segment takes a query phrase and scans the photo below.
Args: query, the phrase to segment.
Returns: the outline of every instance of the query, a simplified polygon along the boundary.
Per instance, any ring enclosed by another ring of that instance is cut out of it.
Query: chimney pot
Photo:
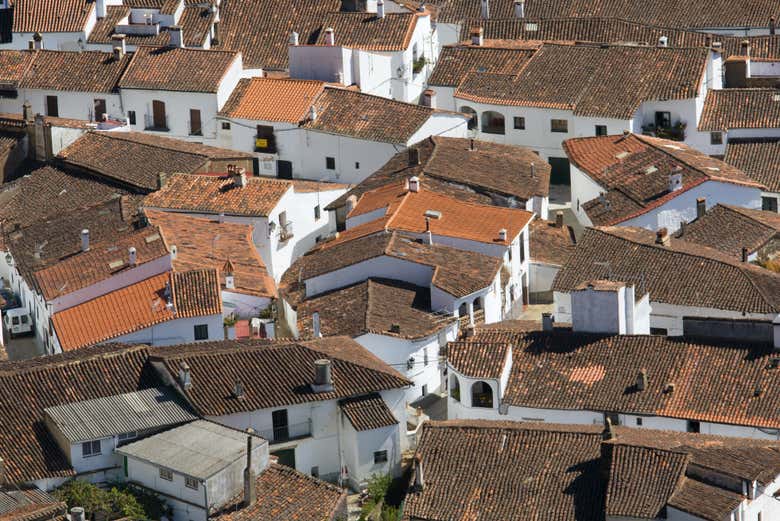
[[[135,247],[129,247],[128,250],[128,257],[129,263],[128,261],[129,266],[133,267],[136,266],[137,262],[137,252]]]
[[[31,104],[29,101],[25,101],[22,106],[23,112],[23,120],[28,124],[34,122],[34,116],[32,110]]]
[[[164,188],[167,181],[167,176],[165,173],[161,172],[157,174],[157,189],[160,190]]]
[[[668,246],[670,243],[670,237],[667,228],[663,227],[658,230],[656,234],[656,244],[664,246]]]
[[[322,338],[321,329],[321,324],[319,312],[316,311],[312,313],[312,322],[313,336],[316,338]]]
[[[347,197],[346,202],[346,210],[347,214],[351,213],[357,204],[357,197],[353,194],[352,194]]]
[[[317,120],[318,115],[316,107],[312,105],[309,110],[309,118],[312,122]]]
[[[481,7],[481,17],[485,19],[486,19],[490,18],[489,7],[489,1],[487,0],[482,0]]]
[[[475,142],[473,138],[472,137],[469,141],[469,149],[472,151],[476,150],[475,149]]]
[[[421,185],[419,177],[415,176],[412,176],[409,180],[409,191],[414,193],[418,193],[421,189]]]
[[[543,331],[549,332],[553,331],[554,323],[554,317],[552,313],[542,313],[542,321]]]
[[[501,242],[506,242],[507,240],[507,231],[505,228],[501,228],[498,233],[499,239]]]
[[[335,33],[333,28],[329,27],[325,29],[325,44],[329,46],[334,46],[335,44]]]
[[[247,177],[246,170],[242,167],[238,167],[235,171],[234,183],[236,187],[243,188],[247,186]]]
[[[564,222],[563,212],[561,211],[557,211],[556,214],[556,227],[561,228],[563,228]]]
[[[425,486],[424,474],[423,473],[422,457],[420,453],[416,453],[414,458],[415,476],[414,485],[417,490],[423,490]]]
[[[299,33],[292,31],[290,35],[289,42],[289,44],[295,46],[299,45]]]
[[[84,252],[89,250],[90,246],[90,233],[88,229],[83,229],[81,232],[81,251]]]
[[[478,46],[482,46],[484,42],[484,31],[482,27],[475,27],[471,29],[471,41],[472,45]]]
[[[741,43],[742,55],[746,56],[746,57],[750,58],[751,45],[750,44],[749,40],[742,40]]]
[[[664,47],[662,48],[668,47],[668,37],[666,36],[660,36],[658,42],[658,47]]]
[[[429,107],[435,109],[436,107],[436,92],[432,89],[426,89],[422,94],[421,100],[423,106]]]
[[[314,361],[315,367],[315,378],[313,388],[314,392],[328,392],[333,391],[332,368],[331,360],[327,359],[319,359]]]
[[[183,389],[187,390],[192,387],[191,374],[190,367],[186,362],[182,361],[179,367],[179,383]]]
[[[697,198],[696,203],[696,211],[697,219],[700,219],[706,215],[706,199],[704,198]]]

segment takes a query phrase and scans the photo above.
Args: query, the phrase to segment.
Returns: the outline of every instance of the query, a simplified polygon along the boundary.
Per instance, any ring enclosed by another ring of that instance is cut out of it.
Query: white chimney
[[[85,521],[85,513],[84,508],[80,507],[73,507],[70,511],[70,521]]]
[[[420,191],[420,181],[419,177],[415,176],[414,176],[409,179],[409,188],[410,192],[417,193]]]
[[[88,229],[83,229],[81,232],[81,251],[84,252],[89,250],[90,246],[90,233]]]
[[[175,260],[178,252],[177,246],[175,245],[171,245],[170,250],[172,260]]]
[[[116,53],[116,49],[119,48],[120,52],[120,58],[124,56],[127,52],[126,45],[126,36],[123,34],[115,34],[111,36],[112,46]]]
[[[504,228],[503,228],[499,230],[499,240],[502,242],[506,242],[507,240],[507,230]]]
[[[346,202],[346,210],[347,214],[351,213],[357,204],[357,197],[353,194],[352,194],[347,197]]]
[[[134,247],[129,247],[128,250],[128,255],[129,263],[128,261],[129,266],[133,267],[136,266],[137,262],[137,255],[136,248]]]
[[[334,29],[329,27],[325,29],[325,45],[332,46],[336,45],[335,44],[335,34]]]
[[[228,258],[223,266],[223,271],[225,275],[225,285],[226,289],[235,289],[234,276],[234,268],[232,263],[229,258]]]
[[[682,179],[682,168],[678,166],[673,169],[668,178],[668,191],[673,192],[679,190],[683,188]]]
[[[313,336],[316,338],[322,338],[321,329],[321,324],[320,319],[319,312],[316,311],[312,313],[312,322]]]
[[[524,10],[524,8],[525,0],[514,0],[514,9],[515,17],[517,18],[521,18],[521,19],[525,17]]]
[[[658,47],[668,47],[668,37],[666,36],[660,36],[658,40]]]
[[[423,490],[425,485],[424,475],[423,471],[422,458],[421,454],[419,452],[415,454],[414,460],[415,474],[414,485],[417,490]]]
[[[423,91],[421,98],[422,105],[428,107],[436,109],[436,92],[430,88]]]
[[[313,122],[317,120],[318,116],[317,110],[315,106],[313,105],[312,105],[309,110],[309,120]]]
[[[331,360],[327,359],[319,359],[314,361],[315,369],[315,379],[312,388],[315,392],[329,392],[333,391],[332,370]]]
[[[488,0],[482,0],[481,7],[481,17],[485,19],[489,18],[489,4]]]
[[[241,167],[236,169],[235,174],[234,182],[236,187],[242,188],[247,186],[247,176],[245,168]]]
[[[186,390],[192,387],[191,374],[190,368],[186,362],[182,361],[179,367],[179,383],[182,388]]]
[[[105,18],[107,13],[106,4],[106,0],[96,0],[95,6],[96,10],[96,15],[97,19],[101,19]]]
[[[543,330],[548,332],[553,330],[554,322],[554,318],[552,313],[542,313],[542,320]]]
[[[184,47],[183,32],[182,27],[177,25],[173,25],[168,28],[170,39],[169,45],[172,47]]]
[[[384,1],[382,0],[378,0],[377,3],[377,18],[381,19],[385,18],[385,10]]]
[[[478,46],[482,46],[484,41],[484,31],[482,27],[476,27],[471,29],[470,33],[471,35],[471,41],[472,45]]]
[[[289,42],[290,45],[294,46],[298,46],[299,44],[299,33],[292,31],[290,35]]]
[[[656,238],[655,243],[664,246],[669,246],[670,242],[670,235],[667,228],[664,227],[659,229],[656,233]]]

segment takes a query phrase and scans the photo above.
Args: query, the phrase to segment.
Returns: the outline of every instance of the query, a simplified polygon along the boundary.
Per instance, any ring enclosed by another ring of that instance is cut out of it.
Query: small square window
[[[221,125],[222,130],[229,130],[231,129],[231,125],[230,122],[222,122]]]
[[[768,197],[764,196],[762,199],[762,210],[769,211],[777,213],[778,211],[778,199],[774,197]]]
[[[374,464],[378,464],[385,463],[388,461],[388,457],[387,450],[382,450],[380,451],[375,451],[374,454]]]
[[[319,220],[321,217],[321,207],[322,206],[318,205],[314,207],[314,216],[315,220]]]
[[[190,477],[186,476],[188,477],[185,477],[185,485],[186,487],[194,490],[198,490],[198,486],[199,484],[197,479]]]
[[[311,471],[310,473],[312,477],[319,478],[319,466],[313,466],[312,468],[311,466]]]
[[[200,325],[194,325],[194,337],[196,341],[202,340],[206,340],[209,338],[208,329],[208,324],[202,324]]]
[[[326,157],[326,169],[331,170],[335,170],[335,158],[331,157]]]
[[[596,125],[595,128],[595,135],[598,136],[606,136],[607,134],[607,126],[605,125]]]
[[[101,453],[101,444],[100,440],[94,440],[82,443],[82,456],[86,458],[102,454]]]
[[[565,133],[568,132],[568,120],[562,119],[551,119],[551,132]]]
[[[129,124],[134,125],[136,124],[136,112],[134,111],[128,111],[128,118]]]
[[[360,164],[359,162],[355,162],[355,169],[358,170],[360,169]]]
[[[699,421],[689,420],[687,423],[687,432],[696,433],[700,433],[700,423]]]
[[[722,145],[723,143],[723,136],[721,132],[710,132],[710,141],[711,145]]]
[[[642,426],[643,424],[643,419],[641,418],[636,418],[636,425],[638,426]]]
[[[525,118],[523,117],[514,117],[513,120],[514,125],[514,129],[523,130],[525,129]]]
[[[173,475],[172,471],[164,468],[160,468],[159,471],[159,477],[162,479],[169,481],[173,481]]]

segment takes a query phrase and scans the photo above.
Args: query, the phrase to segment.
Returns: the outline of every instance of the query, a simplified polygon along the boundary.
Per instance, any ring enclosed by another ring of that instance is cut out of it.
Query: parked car
[[[20,307],[20,303],[18,299],[14,293],[9,289],[0,289],[0,310],[4,311],[10,309]]]
[[[11,338],[23,334],[31,333],[33,330],[32,318],[29,312],[26,308],[15,308],[13,309],[5,310],[3,313],[3,322]]]

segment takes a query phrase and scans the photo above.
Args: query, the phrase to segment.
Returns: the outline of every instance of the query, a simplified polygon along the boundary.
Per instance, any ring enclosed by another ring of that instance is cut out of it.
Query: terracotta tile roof
[[[406,144],[423,124],[434,114],[435,110],[424,106],[411,104],[340,88],[326,88],[319,96],[314,104],[317,114],[316,121],[307,120],[303,127],[314,130],[353,137],[358,139],[399,144]]]
[[[555,222],[538,219],[534,219],[529,227],[530,257],[532,262],[536,262],[561,266],[566,263],[575,250],[575,237],[573,229],[565,224],[559,228]]]
[[[525,210],[462,202],[454,198],[436,193],[426,189],[422,180],[419,192],[407,191],[403,185],[391,184],[363,194],[354,209],[348,214],[348,218],[363,215],[384,208],[389,219],[385,228],[414,233],[422,233],[426,231],[426,212],[433,211],[441,213],[441,217],[427,219],[432,235],[451,237],[486,243],[509,245],[532,219],[534,214]],[[502,241],[498,236],[501,229],[507,230],[506,239]]]
[[[47,116],[43,116],[43,121],[45,125],[52,127],[56,127],[80,129],[88,129],[95,123],[88,120],[84,120],[71,118],[66,118]],[[13,125],[14,123],[21,128],[23,125],[23,114],[19,113],[0,113],[0,120],[3,125]]]
[[[409,339],[418,339],[434,334],[446,325],[447,321],[430,313],[430,290],[400,281],[376,278],[370,278],[365,281],[309,298],[299,304],[297,308],[298,330],[304,336],[313,336],[311,317],[313,312],[319,312],[322,336],[346,335],[354,338],[367,333],[372,333]],[[394,324],[400,327],[398,332],[393,331]]]
[[[92,178],[71,174],[50,166],[44,166],[35,170],[29,175],[4,185],[0,195],[0,221],[4,222],[4,229],[13,228],[14,223],[23,226],[58,217],[66,213],[99,205],[124,195],[130,195],[126,190]]]
[[[66,521],[67,505],[37,488],[29,487],[18,488],[14,487],[0,488],[0,521]]]
[[[573,45],[544,44],[521,70],[511,75],[474,72],[469,74],[456,90],[455,95],[459,99],[513,106],[525,106],[571,110],[578,116],[596,116],[630,120],[643,101],[664,99],[671,100],[696,98],[707,60],[709,50],[605,45]]]
[[[80,32],[84,31],[94,8],[93,4],[88,0],[15,0],[13,7],[14,12],[13,21],[13,33],[58,32]]]
[[[570,259],[559,272],[553,284],[553,291],[568,292],[583,282],[606,278],[637,284],[639,290],[650,293],[650,301],[682,306],[703,307],[753,313],[771,314],[780,311],[780,276],[747,263],[741,263],[724,253],[671,237],[668,248],[655,243],[655,233],[644,229],[625,227],[587,228]]]
[[[243,507],[243,493],[220,513],[209,518],[218,521],[336,521],[346,508],[346,491],[336,486],[297,471],[292,468],[272,462],[257,479],[256,484],[257,501],[250,507]]]
[[[377,393],[371,393],[371,394],[355,397],[348,398],[340,401],[339,406],[357,432],[377,429],[395,425],[399,423],[381,396]]]
[[[447,363],[460,373],[468,377],[477,378],[499,379],[504,369],[511,344],[504,342],[490,342],[469,339],[465,341],[448,342],[446,349],[446,355]]]
[[[209,4],[205,5],[201,4],[199,5],[186,5],[177,23],[182,29],[185,47],[202,47],[206,42],[210,42],[210,32],[216,14],[211,11]]]
[[[14,89],[18,87],[32,63],[37,55],[35,52],[14,50],[2,50],[0,53],[0,85],[7,89]]]
[[[632,134],[625,135],[567,139],[562,146],[573,164],[606,190],[603,200],[597,198],[590,201],[580,201],[594,225],[607,225],[616,224],[645,213],[666,203],[690,189],[707,181],[715,181],[757,188],[763,187],[740,170],[724,162],[709,156],[679,142]],[[675,169],[682,174],[682,189],[670,192],[668,188],[669,176]]]
[[[410,46],[412,36],[416,26],[418,14],[409,12],[387,13],[384,18],[379,18],[373,13],[349,12],[328,13],[323,19],[322,25],[315,43],[319,45],[325,45],[325,28],[334,28],[335,45],[381,52],[404,51]]]
[[[177,273],[163,273],[54,314],[52,321],[61,347],[65,352],[100,343],[174,319],[220,314],[222,310],[220,293],[215,270],[198,271]],[[168,285],[172,290],[173,308],[167,307],[165,293]]]
[[[465,421],[425,422],[417,449],[424,472],[424,489],[407,493],[404,513],[407,518],[428,520],[477,519],[484,521],[518,521],[530,519],[571,520],[603,520],[604,483],[599,474],[599,466],[601,438],[599,426],[585,426],[479,421]]]
[[[171,247],[175,244],[177,251],[173,264],[175,271],[185,271],[206,268],[212,268],[220,270],[219,276],[220,284],[224,288],[224,266],[228,260],[233,267],[235,289],[229,291],[251,295],[271,298],[276,296],[276,286],[254,245],[252,238],[252,226],[248,224],[239,224],[192,217],[182,213],[147,210],[145,213],[152,224],[159,226]]]
[[[767,190],[774,192],[780,192],[780,139],[774,138],[763,139],[759,138],[751,139],[729,139],[727,146],[724,161],[743,171],[758,182],[766,186]]]
[[[116,33],[115,28],[121,20],[129,15],[131,10],[127,1],[122,5],[106,5],[106,17],[97,20],[95,25],[88,38],[88,43],[93,44],[112,44],[111,36]],[[161,31],[155,35],[138,35],[126,34],[125,44],[137,46],[142,45],[155,47],[169,45],[169,33],[166,31]]]
[[[780,127],[780,94],[777,89],[746,88],[744,89],[725,89],[708,91],[698,128],[703,131],[719,131],[744,128],[775,128]]]
[[[309,114],[309,110],[315,99],[324,89],[325,82],[289,79],[247,78],[240,81],[221,111],[220,115],[228,117],[255,120],[293,123],[297,124],[303,121]]]
[[[741,259],[742,247],[748,248],[749,253],[753,253],[765,246],[773,239],[780,236],[780,213],[747,209],[735,206],[719,204],[708,210],[704,216],[693,221],[686,226],[684,234],[678,237],[686,241],[700,244],[723,251],[737,259]]]
[[[669,502],[669,506],[709,521],[721,521],[738,507],[745,497],[740,494],[691,479],[684,478],[682,483]]]
[[[170,91],[216,93],[228,70],[236,60],[241,58],[238,52],[166,47],[156,48],[138,47],[125,73],[119,82],[119,86],[124,89],[166,90]]]
[[[116,61],[112,53],[96,51],[84,51],[78,52],[41,50],[33,53],[34,57],[19,85],[20,88],[66,91],[111,93],[116,91],[118,82],[127,68],[131,58],[129,54]]]
[[[68,165],[144,191],[153,191],[158,189],[158,177],[160,173],[194,173],[208,169],[211,160],[239,160],[252,158],[252,154],[193,143],[181,140],[167,138],[140,132],[104,132],[92,131],[83,135],[59,153],[57,157]]]
[[[167,181],[164,188],[147,196],[143,203],[146,208],[158,208],[201,213],[252,216],[268,216],[293,185],[290,181],[259,177],[248,177],[246,187],[237,186],[231,178],[224,176],[217,177],[181,174],[173,174]]]
[[[173,346],[156,350],[153,359],[161,362],[172,375],[178,375],[180,363],[186,362],[191,370],[192,386],[181,392],[200,415],[215,416],[282,406],[345,398],[383,390],[407,387],[410,382],[351,339],[344,337],[330,337],[307,342],[230,341],[201,343],[187,346]],[[314,379],[314,361],[323,358],[331,359],[334,391],[314,392],[310,387]],[[231,392],[238,378],[244,387],[244,399],[236,399]]]
[[[15,362],[0,362],[0,385],[6,392],[0,393],[0,418],[5,427],[0,430],[0,456],[4,461],[7,481],[13,483],[31,482],[38,479],[73,476],[74,472],[54,439],[44,424],[42,411],[48,407],[78,401],[115,395],[152,387],[158,384],[157,375],[146,366],[147,346],[139,346],[128,348],[109,345],[83,349],[69,353]]]
[[[169,255],[168,247],[158,227],[150,226],[145,228],[115,236],[103,242],[91,244],[89,250],[62,260],[56,264],[36,272],[34,276],[36,284],[42,295],[47,301],[92,285],[109,278],[122,271],[129,269],[128,252],[129,247],[136,247],[137,266]]]
[[[452,45],[443,47],[433,72],[427,82],[434,87],[439,86],[456,87],[472,72],[483,72],[499,74],[515,74],[519,73],[534,53],[535,49],[502,48],[483,46],[461,45]]]

